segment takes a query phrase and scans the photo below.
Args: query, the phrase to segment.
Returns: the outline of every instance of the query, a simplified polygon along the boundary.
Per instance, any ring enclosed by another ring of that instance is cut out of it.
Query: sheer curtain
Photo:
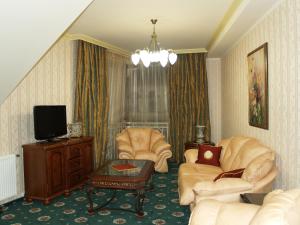
[[[151,125],[151,123],[167,123],[169,119],[168,112],[168,82],[166,70],[159,65],[152,65],[148,68],[141,66],[135,67],[130,65],[127,70],[126,81],[126,93],[125,116],[125,121],[131,123],[133,122],[138,123],[146,123]]]
[[[127,58],[111,52],[107,50],[106,55],[106,63],[107,73],[109,81],[109,97],[110,95],[109,104],[108,127],[108,140],[106,156],[106,160],[118,158],[115,143],[115,139],[116,135],[120,132],[123,127],[124,115],[125,115],[124,110],[125,98],[125,90],[126,72],[127,64],[129,63],[129,59]]]

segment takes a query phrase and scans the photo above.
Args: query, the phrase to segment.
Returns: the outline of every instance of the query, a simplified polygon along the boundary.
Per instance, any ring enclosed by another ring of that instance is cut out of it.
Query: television
[[[66,106],[64,105],[37,105],[33,107],[34,125],[34,129],[35,139],[38,140],[44,140],[51,141],[60,136],[67,134],[66,111]]]

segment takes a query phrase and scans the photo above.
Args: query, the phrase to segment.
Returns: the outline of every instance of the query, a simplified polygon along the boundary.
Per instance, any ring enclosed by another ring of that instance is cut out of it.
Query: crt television
[[[66,106],[64,105],[36,105],[38,106],[34,106],[33,110],[34,122],[34,127],[35,139],[38,140],[52,140],[57,137],[67,134],[66,111]]]

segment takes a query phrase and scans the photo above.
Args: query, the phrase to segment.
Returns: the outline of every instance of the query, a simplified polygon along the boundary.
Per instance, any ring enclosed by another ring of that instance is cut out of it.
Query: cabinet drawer
[[[70,146],[70,148],[68,150],[68,159],[77,158],[75,157],[80,157],[81,153],[81,145],[72,145],[74,146]]]
[[[83,179],[83,171],[81,170],[78,171],[70,174],[69,179],[70,179],[69,181],[70,187],[71,187],[80,183]]]
[[[68,172],[72,172],[71,173],[80,169],[81,169],[81,158],[79,157],[77,158],[75,158],[68,160],[68,169],[67,167]]]

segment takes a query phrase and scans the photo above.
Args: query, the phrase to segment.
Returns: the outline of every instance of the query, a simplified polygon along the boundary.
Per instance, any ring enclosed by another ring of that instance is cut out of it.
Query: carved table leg
[[[143,210],[143,206],[145,195],[145,190],[143,189],[139,189],[138,191],[137,189],[136,204],[135,208],[138,216],[143,216],[144,214]]]
[[[89,214],[94,214],[95,211],[94,210],[93,205],[92,196],[91,196],[94,190],[94,188],[90,186],[90,187],[87,188],[87,197],[89,202],[89,206],[88,210]]]

